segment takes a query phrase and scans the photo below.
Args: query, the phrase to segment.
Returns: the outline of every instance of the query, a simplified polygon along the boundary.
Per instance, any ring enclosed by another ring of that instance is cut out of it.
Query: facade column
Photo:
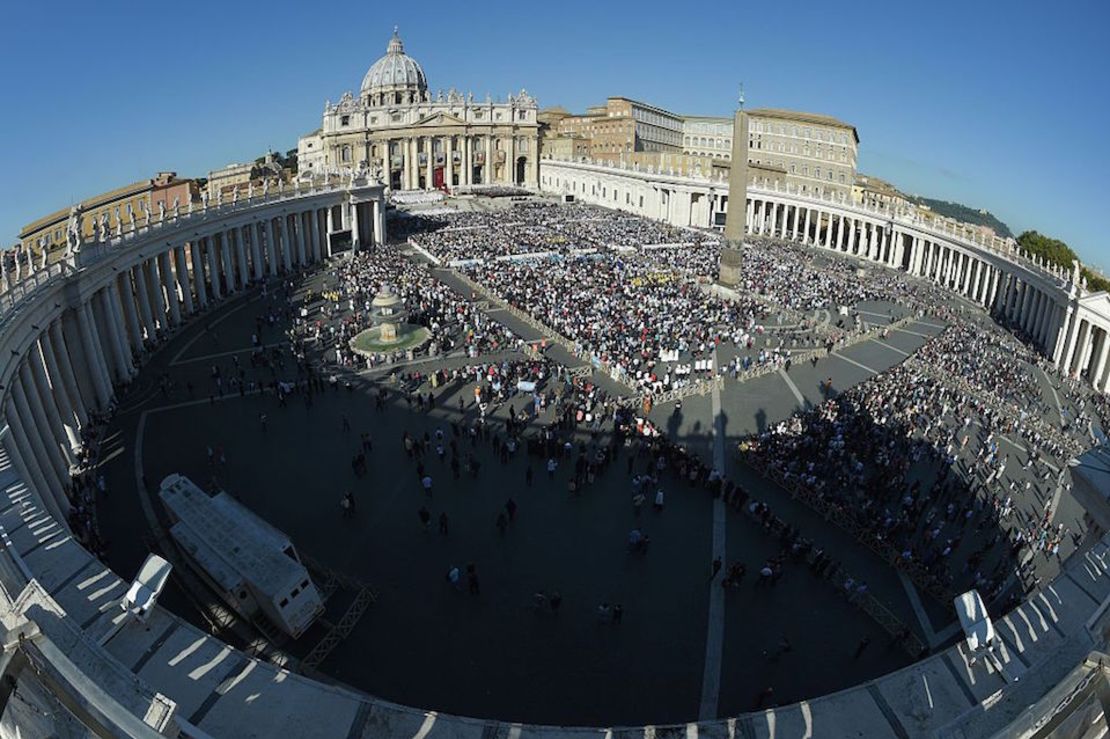
[[[401,189],[413,189],[411,186],[413,164],[411,150],[410,140],[402,139],[401,144],[403,159],[403,166],[401,180]]]
[[[191,285],[185,255],[185,245],[179,245],[173,248],[173,257],[176,275],[181,297],[186,315],[192,315],[195,309],[194,305]]]
[[[203,246],[208,237],[199,237],[188,243],[193,264],[193,278],[194,284],[197,294],[197,300],[200,311],[207,308],[208,302],[205,272],[203,262]]]
[[[433,144],[434,140],[432,137],[424,137],[425,157],[425,190],[434,190],[434,148]]]
[[[486,152],[485,161],[482,173],[482,184],[492,184],[494,181],[494,174],[495,170],[493,154],[494,154],[493,143],[493,137],[491,133],[485,137]]]
[[[505,138],[506,150],[506,176],[505,180],[508,184],[513,185],[517,184],[515,180],[515,139],[511,133]]]
[[[472,140],[470,133],[467,130],[462,137],[462,144],[461,179],[462,185],[467,186],[472,184],[473,165]]]
[[[99,346],[92,333],[91,318],[87,303],[80,305],[76,312],[85,362],[97,399],[98,408],[102,411],[106,410],[111,404],[112,396],[111,384],[99,353]]]
[[[392,166],[390,150],[390,141],[387,137],[380,142],[381,149],[382,171],[382,176],[384,187],[392,189]],[[318,254],[315,258],[318,259]]]
[[[856,249],[856,221],[854,217],[849,217],[848,240],[846,253],[850,254],[854,254]]]
[[[453,136],[449,135],[444,138],[445,144],[445,155],[444,186],[450,189],[455,186],[453,169],[454,165],[453,158]]]

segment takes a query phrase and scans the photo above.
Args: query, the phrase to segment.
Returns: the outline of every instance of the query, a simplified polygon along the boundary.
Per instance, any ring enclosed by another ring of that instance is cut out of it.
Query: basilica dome
[[[395,28],[387,48],[387,52],[372,65],[364,77],[361,87],[361,96],[369,105],[388,105],[427,101],[427,84],[425,74],[419,63],[404,53],[403,44]]]

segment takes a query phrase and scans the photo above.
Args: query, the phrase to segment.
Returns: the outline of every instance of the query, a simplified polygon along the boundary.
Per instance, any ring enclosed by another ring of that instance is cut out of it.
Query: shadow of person
[[[678,440],[681,427],[684,416],[680,408],[677,405],[675,409],[669,416],[667,422],[667,431],[668,437],[672,440]]]
[[[767,426],[767,414],[764,408],[759,408],[754,416],[756,424],[757,433],[761,433],[765,431]]]

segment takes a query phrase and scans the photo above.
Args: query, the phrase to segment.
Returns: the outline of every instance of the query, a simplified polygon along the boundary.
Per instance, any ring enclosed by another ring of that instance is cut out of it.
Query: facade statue
[[[165,201],[161,199],[158,203],[159,213],[159,221],[164,222],[166,218],[166,214]]]

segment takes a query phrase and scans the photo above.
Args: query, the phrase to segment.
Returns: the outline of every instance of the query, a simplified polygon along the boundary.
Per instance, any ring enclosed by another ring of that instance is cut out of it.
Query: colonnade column
[[[61,377],[67,391],[74,414],[80,427],[84,427],[88,419],[86,402],[82,395],[73,371],[72,361],[62,329],[61,318],[51,324],[48,331],[49,335],[48,347],[57,365],[61,371]]]
[[[236,239],[235,229],[227,229],[222,232],[222,237],[223,247],[220,254],[224,278],[226,282],[226,291],[229,295],[237,290],[237,282],[235,278],[235,252],[233,244]]]
[[[157,259],[169,309],[170,324],[175,327],[181,325],[181,318],[178,293],[174,276],[171,266],[170,251],[164,251],[158,255]]]
[[[109,343],[114,355],[117,369],[117,380],[122,383],[129,382],[134,375],[135,369],[131,360],[130,351],[122,332],[122,318],[115,298],[114,283],[110,282],[108,286],[99,292],[100,299],[103,311],[103,320],[108,336]]]
[[[244,238],[247,234],[248,227],[240,227],[235,227],[235,241],[236,257],[238,265],[237,278],[240,289],[246,289],[249,282],[249,265],[247,259]]]
[[[30,437],[27,433],[19,416],[13,400],[9,399],[4,415],[10,429],[7,439],[11,442],[6,448],[12,460],[28,488],[33,492],[46,508],[46,512],[56,516],[53,501],[47,502],[47,496],[51,494],[50,486],[40,465],[41,458],[37,456]]]
[[[68,482],[70,469],[77,463],[72,441],[69,436],[69,428],[63,421],[56,394],[48,379],[37,342],[33,342],[29,348],[27,360],[20,371],[21,381],[25,371],[29,368],[29,382],[24,388],[30,391],[33,413],[36,405],[42,413],[44,426],[39,427],[40,432],[49,435],[53,442],[51,450],[60,466],[59,471]]]
[[[58,499],[64,483],[57,477],[57,470],[48,463],[47,451],[41,437],[28,426],[34,423],[30,409],[27,404],[26,396],[19,382],[12,382],[12,413],[10,408],[5,414],[22,460],[29,468],[35,480],[38,495],[46,509],[57,521],[59,525],[69,527],[66,515],[68,511],[68,504],[62,509]]]
[[[190,316],[194,311],[194,305],[187,264],[185,258],[185,249],[184,245],[179,245],[173,248],[173,258],[177,280],[180,292],[181,299],[184,305],[185,313]]]
[[[308,261],[305,240],[305,212],[299,211],[294,216],[294,231],[296,242],[298,263],[298,267],[302,269],[305,267]]]
[[[222,288],[220,276],[219,261],[219,252],[222,246],[221,242],[221,236],[218,232],[206,237],[207,245],[206,249],[210,282],[211,297],[213,301],[219,301],[222,297]]]
[[[53,438],[52,426],[47,418],[43,404],[32,379],[28,361],[24,361],[20,365],[15,381],[10,385],[20,418],[32,420],[32,442],[37,441],[40,448],[41,460],[45,462],[44,469],[51,483],[50,492],[61,491],[69,482],[68,464],[60,447]],[[44,498],[50,498],[48,493]]]
[[[193,269],[193,280],[197,295],[198,309],[203,310],[207,307],[208,303],[205,272],[204,268],[202,251],[204,242],[207,237],[199,237],[190,242],[189,246]]]
[[[109,407],[112,399],[111,385],[99,351],[99,345],[94,336],[88,304],[83,304],[75,311],[83,347],[85,362],[97,399],[99,409],[103,411]]]

